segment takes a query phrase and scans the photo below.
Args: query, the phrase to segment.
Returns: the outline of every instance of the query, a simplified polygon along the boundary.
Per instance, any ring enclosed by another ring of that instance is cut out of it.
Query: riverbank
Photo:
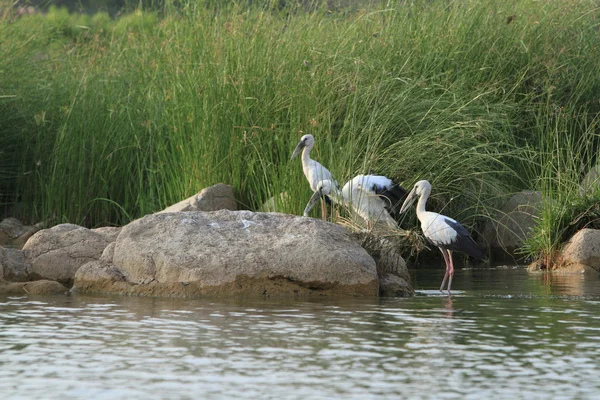
[[[490,220],[499,221],[498,211],[512,195],[523,190],[539,191],[542,201],[535,227],[523,248],[525,255],[552,264],[557,248],[579,228],[597,220],[598,191],[594,186],[580,194],[579,183],[597,161],[600,66],[597,25],[599,12],[594,1],[550,2],[522,1],[514,4],[480,1],[455,3],[423,1],[388,8],[373,4],[351,12],[305,11],[291,7],[186,5],[181,8],[127,13],[113,20],[107,14],[77,15],[54,9],[44,15],[3,16],[0,25],[0,189],[3,214],[54,224],[69,222],[86,226],[121,225],[181,200],[211,184],[225,182],[234,186],[240,208],[257,209],[267,200],[288,193],[278,206],[281,211],[299,215],[310,195],[299,164],[287,161],[301,133],[311,133],[317,138],[314,157],[328,167],[341,182],[363,172],[374,171],[388,175],[408,187],[421,178],[434,184],[430,208],[462,221],[476,237]],[[402,226],[415,227],[415,219],[406,219]]]

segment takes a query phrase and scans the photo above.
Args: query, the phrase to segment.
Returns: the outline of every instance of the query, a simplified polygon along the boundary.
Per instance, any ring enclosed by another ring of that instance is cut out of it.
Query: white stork
[[[467,254],[477,259],[483,258],[483,253],[464,227],[460,223],[453,219],[443,215],[433,212],[426,211],[426,203],[431,191],[431,185],[427,180],[422,180],[416,183],[404,202],[400,210],[400,215],[407,210],[417,197],[419,198],[416,209],[417,218],[419,219],[424,236],[435,246],[438,247],[442,254],[446,265],[446,271],[440,289],[441,293],[448,278],[448,284],[447,289],[449,295],[454,272],[452,256],[452,251],[459,251]]]
[[[319,182],[325,180],[331,181],[333,185],[337,187],[337,183],[330,171],[318,162],[310,158],[310,152],[314,146],[315,142],[314,137],[310,133],[302,136],[291,157],[292,160],[302,151],[302,165],[304,174],[309,183],[310,187],[313,192],[316,191]],[[322,219],[326,218],[325,204],[322,202]]]
[[[368,225],[381,221],[385,222],[391,229],[399,227],[390,213],[395,213],[402,200],[406,195],[407,191],[387,177],[379,175],[357,175],[340,189],[336,182],[332,182],[328,180],[323,180],[319,182],[315,191],[308,203],[304,211],[304,216],[307,216],[309,212],[317,201],[324,196],[329,196],[332,201],[339,204],[343,204],[351,208],[366,221]]]

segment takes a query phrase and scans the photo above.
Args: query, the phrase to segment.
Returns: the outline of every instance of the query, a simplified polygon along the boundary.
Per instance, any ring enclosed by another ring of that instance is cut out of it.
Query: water
[[[434,290],[441,282],[442,270],[417,270],[416,277],[417,297],[402,299],[227,300],[183,300],[117,297],[64,296],[0,298],[0,392],[3,399],[28,399],[241,398],[259,399],[401,398],[484,398],[527,399],[600,398],[600,279],[529,275],[522,269],[458,270],[454,280],[455,293],[449,298]]]

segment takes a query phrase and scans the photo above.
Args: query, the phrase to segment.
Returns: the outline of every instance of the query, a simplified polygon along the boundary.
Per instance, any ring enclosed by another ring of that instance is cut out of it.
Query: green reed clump
[[[430,208],[453,215],[477,231],[507,196],[521,189],[542,189],[548,167],[546,145],[567,134],[578,143],[596,131],[600,60],[597,44],[598,10],[594,2],[485,1],[421,1],[393,4],[370,4],[333,12],[323,7],[273,3],[220,5],[210,1],[168,4],[161,10],[137,10],[112,20],[105,14],[81,16],[54,9],[46,15],[6,16],[0,24],[0,150],[4,152],[0,185],[3,203],[22,203],[21,212],[31,218],[73,222],[87,225],[120,224],[164,207],[219,181],[234,185],[242,208],[258,209],[269,197],[282,198],[281,211],[300,214],[311,193],[302,175],[300,160],[288,161],[292,150],[302,133],[314,133],[317,143],[312,156],[328,167],[342,183],[358,173],[384,173],[408,186],[420,179],[429,179],[435,187]],[[571,110],[579,124],[570,124],[562,131],[547,129],[555,108]],[[587,166],[595,161],[591,155],[581,162]],[[597,150],[598,142],[590,139],[590,149]],[[540,252],[541,247],[530,246],[530,252]]]

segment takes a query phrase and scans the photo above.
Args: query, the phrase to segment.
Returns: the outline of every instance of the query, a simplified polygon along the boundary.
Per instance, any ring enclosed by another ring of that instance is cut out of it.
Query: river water
[[[437,293],[443,272],[440,268],[414,271],[417,296],[411,298],[383,299],[324,298],[293,300],[269,299],[193,300],[86,296],[0,297],[0,398],[5,399],[160,399],[248,398],[253,399],[407,398],[528,399],[600,399],[600,280],[596,277],[531,275],[522,269],[506,268],[457,270],[452,298]]]

